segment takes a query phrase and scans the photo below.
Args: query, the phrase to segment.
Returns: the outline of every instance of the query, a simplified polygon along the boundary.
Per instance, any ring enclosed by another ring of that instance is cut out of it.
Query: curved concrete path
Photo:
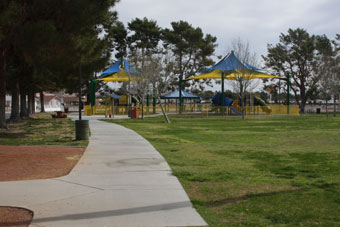
[[[91,137],[89,145],[80,161],[68,176],[53,179],[12,182],[0,182],[0,205],[25,207],[34,211],[34,218],[31,226],[37,227],[46,226],[120,226],[124,227],[133,226],[205,226],[206,224],[193,207],[177,178],[171,175],[171,170],[162,156],[155,150],[153,146],[135,132],[121,126],[96,120],[90,120]]]

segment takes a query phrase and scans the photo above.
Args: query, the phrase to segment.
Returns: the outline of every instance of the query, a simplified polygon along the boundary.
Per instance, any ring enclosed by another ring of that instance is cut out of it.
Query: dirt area
[[[29,210],[15,207],[0,207],[0,226],[23,227],[29,226],[32,220],[33,214],[33,212]]]
[[[67,175],[73,168],[82,155],[86,147],[47,146],[0,146],[0,181],[7,181],[28,180],[53,178]],[[33,212],[25,209],[12,207],[0,207],[0,226],[28,226],[32,220]]]
[[[0,146],[0,181],[12,181],[23,180],[42,179],[59,177],[66,175],[70,172],[82,155],[85,149],[84,147],[48,146]]]

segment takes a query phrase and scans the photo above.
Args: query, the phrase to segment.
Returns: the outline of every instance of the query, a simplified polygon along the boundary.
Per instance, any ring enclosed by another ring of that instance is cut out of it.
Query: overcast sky
[[[170,23],[174,21],[184,20],[196,27],[201,27],[204,33],[209,33],[217,37],[218,47],[216,51],[216,55],[224,55],[233,40],[239,37],[243,40],[249,42],[253,50],[259,58],[267,53],[267,44],[275,44],[279,42],[279,37],[280,33],[287,33],[289,28],[304,28],[311,34],[326,34],[330,39],[334,39],[335,35],[340,33],[340,0],[122,0],[116,6],[120,19],[125,25],[136,17],[141,18],[146,17],[157,21],[159,26],[163,28],[167,27],[171,27]]]

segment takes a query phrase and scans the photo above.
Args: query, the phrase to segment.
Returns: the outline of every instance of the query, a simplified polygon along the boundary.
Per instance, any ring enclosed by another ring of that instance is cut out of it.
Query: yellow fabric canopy
[[[254,79],[275,78],[279,78],[278,79],[283,78],[281,77],[268,74],[257,72],[251,71],[253,72],[237,72],[229,74],[225,76],[225,79],[230,80],[234,80],[240,77],[241,77],[245,80]],[[214,71],[207,73],[206,73],[196,76],[191,77],[187,79],[186,80],[196,79],[194,80],[201,79],[221,79],[222,73],[222,71],[220,70],[214,70]]]
[[[125,72],[123,68],[121,68],[121,72],[119,72],[115,73],[110,76],[104,78],[96,79],[97,80],[105,82],[120,82],[137,81],[141,79],[134,75],[130,75],[129,77],[129,74]]]

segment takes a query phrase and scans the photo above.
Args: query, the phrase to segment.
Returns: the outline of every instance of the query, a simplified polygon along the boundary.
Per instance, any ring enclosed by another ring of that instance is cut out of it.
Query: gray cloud
[[[189,22],[195,27],[201,27],[204,33],[209,33],[217,37],[219,46],[216,55],[224,54],[227,48],[231,43],[233,39],[240,37],[249,42],[258,56],[266,54],[267,44],[274,44],[278,43],[280,33],[286,33],[289,28],[304,28],[311,34],[325,34],[331,39],[335,38],[335,34],[340,33],[339,24],[340,26],[340,1],[336,0],[286,0],[284,1],[276,0],[187,0],[121,0],[116,7],[120,20],[126,23],[137,17],[141,18],[145,17],[156,20],[161,27],[170,27],[170,22],[175,21],[184,20]]]

